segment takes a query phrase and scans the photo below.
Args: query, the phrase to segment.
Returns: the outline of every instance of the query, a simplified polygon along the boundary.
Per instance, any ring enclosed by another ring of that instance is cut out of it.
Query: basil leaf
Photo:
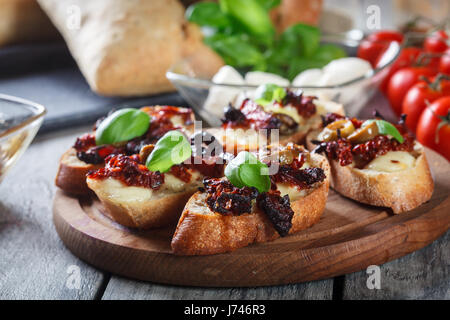
[[[327,64],[327,62],[320,60],[309,58],[299,57],[295,57],[297,58],[292,59],[290,64],[288,68],[288,71],[287,78],[291,81],[300,73],[308,69],[319,68],[321,68]]]
[[[320,32],[318,28],[304,24],[296,24],[286,29],[281,35],[281,38],[278,44],[279,49],[285,57],[282,58],[291,58],[299,55],[306,57],[311,57],[316,52],[319,47],[320,37]]]
[[[342,58],[347,56],[345,50],[340,47],[336,45],[330,44],[322,44],[313,55],[315,60],[320,60],[324,61],[324,65],[336,59]]]
[[[205,26],[219,28],[225,28],[232,23],[231,22],[227,15],[221,11],[219,4],[214,2],[199,2],[192,5],[187,8],[185,15],[188,21],[195,23],[201,26]]]
[[[258,0],[258,1],[262,7],[263,7],[267,10],[269,10],[276,7],[280,5],[281,1],[282,0]]]
[[[270,188],[270,178],[268,174],[269,171],[267,165],[259,161],[256,156],[246,151],[242,151],[232,160],[228,164],[225,169],[225,175],[228,179],[235,187],[240,188],[245,186],[250,187],[255,187],[260,192],[267,192]]]
[[[237,22],[243,25],[251,33],[257,35],[268,35],[267,40],[271,40],[275,33],[275,29],[273,25],[268,12],[258,0],[219,0],[222,11],[231,16]]]
[[[216,34],[203,40],[204,42],[221,56],[224,60],[226,64],[236,67],[247,67],[254,66],[263,71],[266,67],[265,58],[258,48],[251,43],[247,38],[241,35],[233,35],[233,36],[222,34]]]
[[[254,96],[255,102],[261,105],[265,106],[273,102],[274,101],[279,102],[283,101],[282,100],[286,95],[286,90],[283,88],[277,85],[273,84],[263,84],[258,87],[255,92]]]
[[[140,136],[146,133],[150,125],[150,116],[146,113],[138,109],[126,108],[117,111],[113,113],[101,122],[95,133],[96,144],[99,145],[108,144],[112,144],[127,141]]]
[[[191,145],[185,136],[179,131],[174,130],[166,133],[163,137],[159,139],[146,161],[147,168],[151,171],[168,172],[173,165],[182,163],[192,155]]]
[[[375,122],[377,126],[379,133],[385,135],[389,135],[396,139],[399,143],[403,143],[404,142],[404,138],[403,137],[394,125],[384,120],[366,120],[362,125],[363,127],[371,123]]]

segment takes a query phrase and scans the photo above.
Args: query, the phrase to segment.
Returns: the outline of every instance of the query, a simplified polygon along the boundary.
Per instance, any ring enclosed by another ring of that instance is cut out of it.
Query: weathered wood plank
[[[172,286],[133,281],[123,278],[113,276],[108,284],[102,299],[109,300],[119,300],[123,299],[142,300],[180,300],[187,299],[202,300],[206,299],[217,300],[252,300],[281,299],[286,300],[309,299],[332,299],[333,279],[324,280],[306,283],[296,284],[281,286],[275,286],[252,288],[206,288],[184,287]]]
[[[367,284],[368,274],[363,271],[345,276],[343,294],[343,299],[446,299],[450,299],[450,231],[446,231],[448,232],[428,246],[413,253],[380,266],[380,289],[368,289]]]
[[[52,201],[55,190],[54,179],[59,158],[63,151],[73,144],[75,136],[86,131],[86,127],[74,130],[66,131],[41,137],[34,142],[8,174],[0,186],[0,299],[94,299],[104,279],[104,274],[84,263],[70,253],[61,242],[54,228],[52,221]],[[78,270],[80,275],[79,290],[75,277]]]

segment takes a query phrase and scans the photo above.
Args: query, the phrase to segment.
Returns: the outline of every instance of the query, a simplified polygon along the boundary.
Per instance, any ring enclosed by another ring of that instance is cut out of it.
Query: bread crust
[[[50,41],[59,39],[59,34],[52,24],[49,19],[39,6],[35,0],[0,0],[0,47],[7,45],[19,43],[31,42]]]
[[[348,166],[341,166],[337,160],[329,160],[331,172],[330,186],[342,195],[362,203],[376,206],[392,208],[393,213],[397,214],[411,210],[419,206],[431,198],[434,188],[434,184],[433,180],[423,147],[416,142],[419,155],[416,159],[414,167],[395,172],[379,172],[371,170],[362,170]],[[311,142],[317,135],[318,131],[310,133],[307,138],[307,146],[310,151],[315,147]]]
[[[197,191],[197,186],[192,186],[181,192],[166,194],[162,197],[137,202],[130,205],[108,196],[102,189],[102,187],[98,180],[87,178],[87,184],[90,189],[94,191],[101,202],[103,206],[105,214],[121,225],[128,227],[140,229],[148,229],[161,227],[176,223],[179,218],[184,207],[189,198]]]
[[[103,166],[102,164],[95,165],[86,163],[78,159],[76,155],[76,151],[74,148],[70,148],[62,155],[60,161],[59,166],[55,180],[56,186],[60,188],[64,191],[71,194],[78,195],[86,195],[90,193],[90,189],[88,187],[86,183],[86,175],[89,171],[93,170],[97,170]]]
[[[206,193],[197,192],[188,201],[179,221],[172,240],[171,246],[174,253],[180,255],[207,255],[228,252],[250,244],[275,240],[280,237],[268,217],[255,206],[254,212],[236,216],[225,216],[211,211],[205,203]],[[325,158],[319,155],[311,155],[313,165],[323,168],[327,177],[320,185],[307,195],[291,202],[291,206],[294,212],[292,227],[288,233],[291,234],[307,228],[318,222],[325,208],[329,185],[329,166]]]

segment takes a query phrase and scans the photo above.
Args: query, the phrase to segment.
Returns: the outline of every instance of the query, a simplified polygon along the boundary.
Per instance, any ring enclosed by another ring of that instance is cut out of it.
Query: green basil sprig
[[[281,102],[282,100],[286,95],[286,90],[283,88],[277,85],[273,84],[263,84],[258,87],[255,92],[254,98],[256,103],[261,104],[259,105],[265,106],[275,101],[276,102]]]
[[[127,141],[140,136],[146,133],[150,125],[150,116],[146,113],[138,109],[126,108],[114,112],[101,122],[95,133],[96,144],[99,145],[108,144],[112,144]]]
[[[346,52],[338,46],[330,44],[321,44],[321,34],[319,28],[299,23],[288,28],[280,34],[275,32],[276,28],[270,17],[272,9],[280,5],[281,0],[221,0],[214,2],[207,0],[193,3],[186,11],[186,19],[200,26],[204,32],[204,43],[211,48],[222,57],[225,63],[234,67],[245,73],[251,70],[271,72],[293,80],[297,74],[309,68],[321,68],[334,59],[346,56]]]
[[[173,165],[182,163],[191,156],[192,152],[191,145],[185,136],[179,131],[174,130],[168,132],[162,137],[158,141],[146,161],[147,168],[151,171],[168,172]]]
[[[269,191],[271,185],[268,166],[257,159],[256,156],[246,151],[242,151],[232,160],[228,164],[225,169],[225,175],[228,179],[235,187],[240,188],[247,186],[248,187],[255,187],[260,192],[265,192]]]
[[[403,137],[394,125],[384,120],[367,120],[362,124],[362,128],[363,127],[372,123],[375,122],[377,126],[378,130],[379,133],[383,135],[389,135],[396,139],[399,143],[403,143],[404,142],[404,138]]]

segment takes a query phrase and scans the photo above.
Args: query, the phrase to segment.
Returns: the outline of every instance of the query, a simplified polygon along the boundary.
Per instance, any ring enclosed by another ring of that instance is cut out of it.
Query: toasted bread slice
[[[76,154],[76,150],[74,148],[70,148],[61,157],[59,166],[55,181],[56,186],[60,188],[66,192],[77,195],[84,195],[89,193],[89,189],[86,183],[86,175],[89,171],[98,169],[104,165],[99,165],[89,164],[82,161],[77,158]]]
[[[198,189],[201,185],[202,177],[198,172],[193,175],[190,183],[186,183],[169,174],[165,174],[165,181],[159,190],[153,190],[149,188],[132,186],[126,185],[119,180],[112,178],[102,180],[98,179],[86,178],[87,184],[91,190],[93,190],[103,205],[105,211],[104,213],[120,224],[131,228],[146,229],[166,226],[177,221],[187,201]]]
[[[56,186],[57,186],[66,192],[77,195],[87,195],[90,191],[86,183],[86,175],[89,171],[98,169],[104,166],[103,164],[89,164],[78,159],[76,154],[76,150],[72,147],[65,152],[61,158],[57,174],[55,180]],[[170,119],[174,126],[180,127],[185,134],[189,137],[194,131],[194,126],[195,116],[192,112],[187,124],[183,122],[182,117],[174,114]],[[158,117],[160,112],[164,110],[165,106],[153,106],[151,107],[143,107],[142,110],[148,113],[153,117]],[[189,110],[186,108],[177,107],[177,109],[184,110]]]
[[[392,208],[393,213],[397,214],[411,210],[419,206],[430,199],[432,195],[434,187],[434,183],[425,154],[423,146],[416,141],[414,149],[414,160],[408,164],[400,159],[402,152],[397,155],[391,153],[384,156],[394,156],[400,157],[395,162],[400,161],[399,164],[403,166],[402,170],[396,170],[392,172],[388,170],[373,169],[368,168],[362,169],[355,168],[351,165],[345,166],[341,166],[337,160],[329,160],[331,172],[330,186],[341,194],[356,201],[375,206]],[[307,146],[309,150],[313,150],[316,146],[310,142],[318,137],[319,131],[314,131],[307,135]]]
[[[188,201],[179,221],[171,243],[173,253],[180,255],[207,255],[228,252],[250,244],[275,240],[280,236],[267,216],[254,204],[252,212],[239,215],[231,215],[227,216],[211,211],[206,204],[206,193],[197,192]],[[324,169],[326,179],[304,193],[296,190],[294,197],[290,193],[291,204],[294,214],[292,221],[292,226],[289,232],[291,234],[307,228],[318,222],[324,210],[329,188],[329,168],[328,163],[324,157],[319,155],[311,155],[311,165]]]
[[[257,130],[241,128],[211,128],[205,129],[218,139],[223,145],[224,151],[236,154],[242,151],[255,151],[268,144],[279,144],[283,145],[290,142],[297,144],[304,144],[306,136],[311,130],[317,129],[322,125],[321,116],[329,112],[345,115],[345,112],[342,105],[329,100],[321,99],[323,100],[314,100],[317,108],[317,113],[312,117],[299,124],[297,131],[291,134],[287,135],[271,136],[268,140],[267,136],[267,132]]]

